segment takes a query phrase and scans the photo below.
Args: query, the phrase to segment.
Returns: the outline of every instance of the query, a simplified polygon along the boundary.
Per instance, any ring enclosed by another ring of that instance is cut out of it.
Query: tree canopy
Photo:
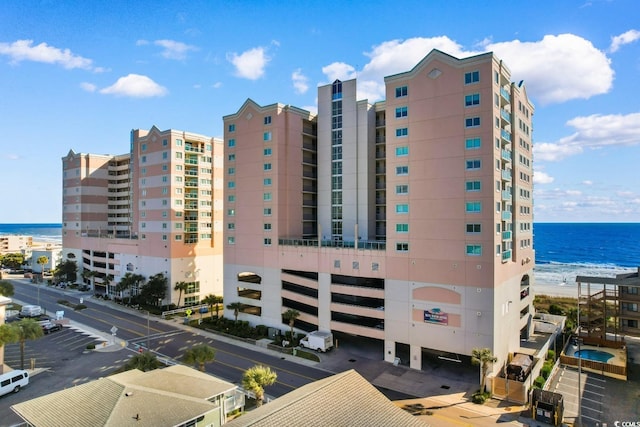
[[[474,365],[480,365],[481,369],[481,376],[480,391],[483,392],[485,391],[485,382],[489,367],[490,363],[495,363],[498,359],[492,353],[491,349],[487,348],[472,348],[471,360]]]
[[[261,406],[264,398],[264,387],[275,384],[278,375],[269,368],[269,367],[261,365],[257,365],[248,369],[243,375],[242,384],[245,389],[251,391],[255,394],[257,406]]]
[[[145,372],[159,368],[161,364],[160,363],[156,355],[148,351],[146,351],[142,353],[137,353],[131,357],[124,367],[125,371],[126,370],[138,369]]]
[[[25,260],[25,256],[21,253],[7,253],[9,254],[0,255],[0,264],[6,268],[15,269],[19,269],[23,265]]]
[[[168,280],[166,276],[162,273],[158,273],[150,277],[146,284],[142,288],[140,293],[141,297],[147,304],[154,305],[159,305],[159,301],[160,301],[166,298],[168,286]]]
[[[65,281],[74,283],[77,279],[77,275],[78,267],[76,262],[71,260],[64,260],[59,263],[54,271],[54,276],[57,280],[61,281]]]
[[[21,369],[24,369],[24,363],[25,345],[27,340],[33,340],[43,336],[43,331],[41,326],[35,319],[26,318],[16,322],[9,324],[13,331],[15,339],[13,342],[19,342],[20,346],[20,351]]]
[[[0,295],[7,297],[10,297],[14,295],[15,290],[13,284],[8,281],[4,280],[0,280]]]
[[[184,363],[193,364],[197,364],[200,371],[205,372],[205,364],[214,360],[215,356],[215,349],[207,344],[199,344],[195,345],[186,351],[183,357]]]

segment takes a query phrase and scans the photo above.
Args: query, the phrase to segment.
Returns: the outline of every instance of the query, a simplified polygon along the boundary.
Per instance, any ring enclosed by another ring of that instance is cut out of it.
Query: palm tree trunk
[[[21,365],[21,369],[24,370],[24,362],[25,344],[25,340],[21,340],[20,343],[20,355]]]

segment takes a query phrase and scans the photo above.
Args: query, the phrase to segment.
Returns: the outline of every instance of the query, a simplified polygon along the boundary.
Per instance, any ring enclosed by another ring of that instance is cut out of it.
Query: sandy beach
[[[535,295],[545,295],[557,297],[564,297],[577,298],[577,283],[569,283],[563,284],[535,284],[532,288]]]

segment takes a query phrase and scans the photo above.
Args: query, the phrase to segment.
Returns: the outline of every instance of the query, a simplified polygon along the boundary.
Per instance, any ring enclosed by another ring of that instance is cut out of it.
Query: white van
[[[22,388],[29,384],[29,375],[27,371],[23,370],[15,370],[0,375],[0,396],[13,392],[16,393]]]
[[[20,316],[23,317],[37,317],[41,316],[42,312],[42,308],[38,305],[24,305],[21,310],[20,312]]]

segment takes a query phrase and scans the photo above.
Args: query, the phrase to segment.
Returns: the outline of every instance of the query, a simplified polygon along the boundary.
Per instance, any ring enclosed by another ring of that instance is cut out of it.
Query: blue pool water
[[[582,359],[587,359],[600,362],[607,363],[609,359],[613,358],[615,356],[604,351],[587,349],[586,350],[582,350],[574,352],[574,357],[578,357]]]

